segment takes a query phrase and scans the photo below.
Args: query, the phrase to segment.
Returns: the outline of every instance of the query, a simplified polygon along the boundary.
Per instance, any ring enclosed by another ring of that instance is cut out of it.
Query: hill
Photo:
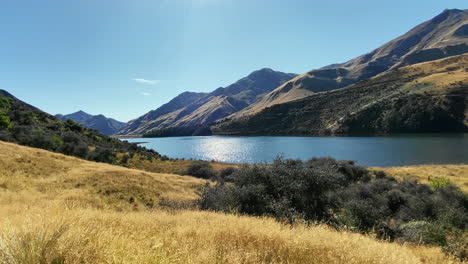
[[[229,118],[235,118],[256,113],[267,107],[303,98],[319,92],[341,88],[362,80],[370,78],[388,70],[423,62],[435,60],[468,52],[468,35],[466,30],[468,22],[468,10],[447,9],[434,18],[415,27],[405,34],[368,53],[344,63],[331,65],[320,69],[313,70],[298,76],[269,93],[256,103],[234,114]]]
[[[152,121],[157,119],[162,116],[176,111],[182,109],[188,105],[197,101],[207,95],[206,93],[201,93],[185,92],[180,94],[167,103],[155,110],[153,110],[141,116],[136,119],[130,121],[123,127],[117,133],[121,135],[133,134],[140,130],[140,128],[145,126],[145,124],[150,124]]]
[[[175,205],[197,197],[193,188],[204,182],[191,177],[151,173],[82,160],[42,150],[0,142],[0,204],[0,242],[0,259],[5,263],[286,263],[342,263],[459,263],[442,254],[439,248],[403,245],[376,240],[372,237],[354,233],[336,231],[325,226],[308,226],[303,224],[287,225],[266,217],[253,217],[192,210],[161,209],[159,205],[160,200],[171,199]]]
[[[286,103],[271,106],[253,115],[221,122],[213,127],[213,133],[227,135],[316,135],[375,134],[417,132],[461,132],[468,131],[468,109],[467,105],[468,91],[468,53],[443,59],[399,68],[388,71],[368,80],[362,81],[345,88],[316,93],[306,98]]]
[[[167,159],[167,157],[163,157],[153,150],[149,150],[127,142],[118,140],[102,134],[97,131],[86,128],[71,120],[62,121],[18,99],[4,90],[0,90],[0,140],[16,143],[22,145],[31,146],[78,157],[85,159],[109,163],[126,165],[129,158],[139,157],[150,160],[155,159]]]
[[[76,122],[90,129],[97,130],[103,134],[108,135],[112,135],[116,133],[121,128],[126,125],[126,123],[118,121],[114,119],[105,117],[104,115],[91,115],[81,110],[72,114],[64,115],[58,114],[54,116],[62,121],[66,121],[67,119],[71,119]]]
[[[439,180],[444,181],[448,180],[456,184],[460,189],[466,193],[468,193],[468,165],[461,165],[417,165],[401,167],[372,168],[375,170],[383,171],[388,174],[399,179],[410,178],[414,178],[423,183],[429,183],[433,180]]]
[[[169,131],[172,133],[177,133],[181,131],[187,135],[197,134],[201,127],[206,126],[219,119],[241,110],[255,102],[264,95],[297,75],[274,71],[270,69],[262,69],[252,73],[246,77],[224,88],[219,88],[209,94],[197,93],[183,93],[172,100],[167,104],[136,119],[131,121],[117,133],[120,135],[141,135],[150,133],[154,133],[161,130]],[[203,131],[203,133],[209,133],[209,131]]]

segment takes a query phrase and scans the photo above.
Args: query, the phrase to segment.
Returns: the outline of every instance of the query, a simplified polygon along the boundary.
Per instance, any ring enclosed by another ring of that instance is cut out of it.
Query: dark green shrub
[[[221,181],[215,186],[206,185],[200,192],[199,205],[201,209],[231,212],[260,216],[272,216],[282,221],[293,222],[299,219],[329,223],[339,229],[347,229],[359,232],[371,232],[383,239],[438,245],[463,257],[462,236],[456,234],[465,232],[468,224],[468,197],[456,187],[450,184],[439,186],[434,190],[430,186],[409,180],[397,181],[381,172],[374,173],[349,161],[338,161],[329,158],[313,159],[306,162],[298,160],[284,160],[280,158],[269,164],[245,166],[233,171],[228,177],[232,182]]]
[[[229,176],[233,183],[233,190],[229,192],[237,200],[236,208],[242,213],[256,215],[269,215],[280,218],[302,215],[307,220],[324,220],[328,217],[330,206],[328,193],[333,190],[342,188],[354,181],[365,180],[369,178],[367,170],[362,169],[351,162],[340,162],[330,158],[315,159],[305,162],[298,160],[285,160],[278,158],[272,164],[245,166],[236,170]],[[207,190],[203,195],[217,195],[217,201],[222,200],[225,193],[223,189],[230,188],[231,185],[225,185],[221,184]],[[232,200],[231,196],[226,200]]]
[[[212,167],[208,162],[200,161],[194,161],[196,162],[192,162],[184,173],[184,174],[193,176],[194,177],[206,179],[214,179],[216,175],[216,173]]]
[[[235,173],[237,169],[233,167],[222,168],[218,173],[218,181],[225,182],[232,182],[233,180],[231,176]]]
[[[221,188],[213,188],[208,184],[200,187],[198,191],[200,196],[197,202],[200,209],[207,210],[219,211],[230,212],[238,212],[238,200],[236,196],[237,195],[234,187],[229,185],[225,185]]]

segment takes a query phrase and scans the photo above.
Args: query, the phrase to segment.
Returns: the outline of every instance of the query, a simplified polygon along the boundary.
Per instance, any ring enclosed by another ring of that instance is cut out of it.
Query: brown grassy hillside
[[[318,93],[303,99],[276,105],[269,107],[254,115],[248,116],[219,123],[213,127],[214,134],[255,135],[317,135],[340,134],[357,134],[361,133],[374,134],[424,132],[448,132],[465,131],[468,127],[468,108],[465,103],[468,93],[468,54],[443,59],[404,67],[381,74],[375,77],[344,88],[331,91]]]
[[[468,38],[463,32],[468,20],[468,10],[453,10],[445,10],[437,16],[415,27],[403,35],[386,43],[380,47],[347,62],[309,71],[285,83],[266,95],[262,99],[239,112],[233,114],[229,118],[237,118],[255,114],[268,107],[304,98],[318,92],[326,91],[344,87],[359,81],[370,78],[388,70],[423,62],[435,60],[468,52]]]
[[[435,179],[446,179],[460,187],[463,191],[468,193],[468,165],[417,165],[413,166],[398,167],[376,168],[372,168],[376,170],[381,170],[398,179],[408,178],[415,178],[419,181],[423,183],[429,183]]]
[[[196,198],[195,190],[196,186],[201,185],[203,181],[192,177],[148,172],[100,163],[91,162],[59,154],[0,141],[0,201],[9,203],[17,199],[25,199],[29,202],[48,201],[58,201],[65,202],[70,205],[97,208],[111,208],[123,210],[149,208],[156,207],[159,199],[164,198],[182,200],[190,200]]]
[[[152,173],[81,160],[41,150],[0,142],[0,245],[0,263],[186,263],[457,263],[443,255],[439,248],[418,247],[378,241],[368,236],[332,230],[324,226],[309,227],[302,224],[291,226],[279,223],[269,218],[259,218],[198,211],[169,211],[158,209],[157,202],[161,197],[181,201],[187,201],[196,197],[194,186],[204,182],[190,177]],[[153,199],[154,206],[147,206],[148,199]]]

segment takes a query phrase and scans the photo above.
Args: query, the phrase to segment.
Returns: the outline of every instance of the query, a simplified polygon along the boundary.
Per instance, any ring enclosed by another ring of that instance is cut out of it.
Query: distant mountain
[[[206,126],[219,119],[223,118],[241,110],[260,99],[264,95],[279,86],[283,83],[295,77],[297,74],[284,73],[265,68],[255,72],[224,88],[219,88],[212,92],[207,94],[203,93],[192,93],[186,92],[181,94],[159,108],[131,121],[117,133],[123,135],[141,135],[171,128],[171,132],[175,128],[187,131],[186,128],[194,127],[193,131],[201,131],[197,128]]]
[[[114,119],[105,117],[104,115],[91,115],[81,110],[72,114],[64,115],[58,114],[54,116],[59,119],[64,121],[68,119],[74,120],[76,122],[88,128],[97,130],[106,135],[112,135],[116,133],[120,129],[126,125],[126,123],[118,121]]]
[[[405,34],[368,53],[344,63],[330,65],[320,69],[310,71],[295,78],[285,83],[273,91],[269,93],[256,103],[229,117],[235,118],[256,113],[267,107],[303,98],[318,92],[326,91],[344,87],[359,81],[370,78],[388,70],[417,63],[439,59],[468,52],[468,10],[451,9],[444,11],[436,17],[415,27]]]
[[[303,99],[271,106],[255,114],[221,122],[212,127],[214,134],[229,135],[337,135],[368,134],[446,132],[468,132],[468,54],[464,54],[434,61],[417,64],[394,69],[378,75],[372,78],[341,89],[317,93]]]
[[[116,133],[121,134],[134,134],[143,129],[146,124],[150,124],[154,120],[155,120],[164,115],[174,112],[187,106],[194,102],[195,102],[207,95],[207,93],[184,92],[180,94],[167,103],[155,110],[153,110],[138,118],[130,121]]]
[[[149,159],[157,159],[164,158],[155,151],[146,149],[125,141],[118,140],[102,134],[99,131],[88,129],[72,120],[62,121],[47,113],[18,99],[6,91],[0,89],[0,140],[27,146],[44,149],[89,160],[124,165],[128,165],[127,163],[129,158],[137,155]],[[75,117],[85,117],[85,113],[78,113]]]
[[[55,115],[55,117],[64,121],[68,119],[71,119],[78,123],[82,124],[83,123],[87,120],[93,117],[93,115],[91,115],[81,110],[74,113],[65,115],[59,114]]]

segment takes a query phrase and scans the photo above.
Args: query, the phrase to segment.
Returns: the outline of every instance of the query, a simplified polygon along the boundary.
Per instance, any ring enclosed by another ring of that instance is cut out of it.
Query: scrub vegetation
[[[421,243],[393,243],[386,239],[378,239],[375,232],[359,232],[328,223],[314,223],[297,218],[293,221],[278,221],[266,214],[212,212],[198,209],[193,202],[200,199],[200,191],[211,187],[200,187],[208,183],[215,188],[238,184],[234,176],[260,169],[256,166],[249,168],[213,168],[219,183],[193,177],[149,172],[89,161],[33,148],[25,147],[10,143],[0,142],[0,216],[0,263],[311,263],[460,263],[456,257],[444,254],[441,248]],[[376,175],[346,163],[337,163],[357,170],[355,175]],[[289,164],[293,161],[281,161]],[[241,176],[244,180],[250,176]]]
[[[329,158],[312,159],[306,162],[298,160],[284,160],[280,158],[270,164],[245,166],[233,172],[229,177],[233,183],[219,183],[215,185],[208,185],[204,188],[199,202],[202,209],[258,216],[271,216],[282,222],[293,223],[300,220],[310,223],[326,223],[336,228],[363,233],[373,233],[379,238],[392,241],[439,245],[448,253],[454,254],[461,259],[466,259],[468,211],[468,196],[445,178],[434,178],[429,185],[421,184],[414,180],[397,180],[380,171],[371,171],[347,161],[339,161]]]
[[[104,135],[95,130],[88,129],[69,119],[65,121],[61,121],[54,117],[42,111],[19,100],[5,91],[0,90],[0,140],[43,149],[65,154],[89,160],[114,164],[126,165],[129,159],[136,157],[140,159],[157,160],[167,160],[169,159],[152,150],[148,149]]]

